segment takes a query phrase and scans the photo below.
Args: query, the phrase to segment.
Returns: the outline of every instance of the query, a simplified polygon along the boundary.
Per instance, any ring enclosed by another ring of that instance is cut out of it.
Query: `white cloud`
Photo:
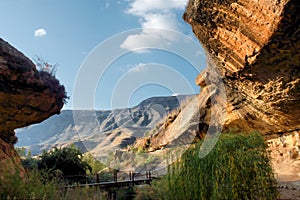
[[[120,46],[121,48],[138,53],[146,53],[150,52],[150,49],[165,49],[173,45],[178,45],[179,38],[178,37],[178,32],[173,31],[171,30],[156,28],[143,28],[141,32],[141,33],[136,34],[132,35],[129,35]]]
[[[47,31],[45,29],[41,28],[36,30],[35,29],[34,36],[38,37],[42,37],[46,35],[47,33]]]
[[[147,64],[144,63],[140,63],[136,65],[128,71],[136,73],[142,72],[145,72],[148,68]]]
[[[134,0],[131,5],[129,10],[127,10],[128,13],[139,16],[143,16],[148,13],[155,12],[153,11],[159,12],[163,12],[161,11],[168,12],[174,9],[184,9],[185,6],[187,1],[185,0]]]
[[[142,33],[128,36],[125,40],[121,45],[121,48],[126,49],[131,51],[135,51],[137,53],[145,53],[149,52],[144,48],[157,47],[162,47],[162,46],[164,43],[160,41],[164,40],[165,37],[159,33],[155,33],[158,31],[155,31],[152,29],[154,31],[150,32],[152,31],[143,30]]]
[[[129,8],[126,12],[139,18],[141,25],[142,30],[140,34],[132,35],[128,36],[121,46],[121,48],[126,49],[131,51],[143,47],[147,46],[147,44],[153,45],[157,43],[160,47],[164,43],[168,42],[172,42],[173,38],[169,35],[163,34],[163,29],[168,29],[172,30],[179,31],[178,21],[175,14],[175,10],[184,10],[187,0],[132,0]],[[142,51],[136,51],[139,52],[144,52]]]
[[[156,14],[150,13],[144,16],[144,18],[142,24],[142,28],[159,28],[168,29],[177,30],[178,27],[176,18],[175,14],[170,12],[171,13],[158,14],[157,12]]]

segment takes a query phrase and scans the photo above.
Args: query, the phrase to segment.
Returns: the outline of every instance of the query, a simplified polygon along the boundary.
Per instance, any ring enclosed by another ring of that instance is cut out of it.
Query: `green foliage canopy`
[[[85,161],[83,161],[83,156],[80,150],[73,145],[74,146],[62,148],[53,148],[52,150],[48,152],[44,151],[42,155],[40,157],[40,161],[38,162],[38,166],[39,170],[46,170],[50,172],[50,173],[54,173],[58,170],[62,172],[62,175],[66,177],[66,176],[85,175],[87,170],[91,171],[92,170],[90,165]]]

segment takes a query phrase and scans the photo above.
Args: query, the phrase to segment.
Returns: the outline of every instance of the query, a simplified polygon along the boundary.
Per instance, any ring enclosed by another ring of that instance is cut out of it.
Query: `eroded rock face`
[[[39,72],[31,61],[20,52],[0,38],[0,125],[0,157],[1,167],[4,163],[17,161],[16,154],[13,148],[13,144],[18,140],[15,136],[14,129],[23,127],[34,123],[38,123],[46,119],[55,114],[58,114],[63,106],[66,97],[65,88],[52,76],[45,72]]]
[[[20,159],[17,153],[14,148],[13,144],[8,143],[2,139],[0,137],[0,176],[7,173],[14,173],[17,171],[21,172],[21,174],[24,170],[22,166],[20,164]]]
[[[272,161],[272,165],[274,172],[277,177],[278,181],[291,181],[300,180],[300,157],[299,153],[300,141],[300,131],[296,131],[291,134],[285,135],[285,134],[277,138],[274,138],[267,141],[268,146],[268,150],[270,153],[270,157]]]
[[[196,81],[200,86],[204,87],[209,84],[213,85],[216,78],[211,72],[213,68],[217,70],[224,85],[225,91],[217,91],[216,94],[224,92],[226,96],[226,115],[224,129],[242,129],[248,131],[256,130],[265,135],[273,135],[292,132],[300,129],[300,12],[300,4],[298,0],[190,0],[183,18],[192,26],[195,34],[211,58],[208,67]],[[220,99],[221,104],[225,103]],[[199,98],[201,99],[201,92]]]

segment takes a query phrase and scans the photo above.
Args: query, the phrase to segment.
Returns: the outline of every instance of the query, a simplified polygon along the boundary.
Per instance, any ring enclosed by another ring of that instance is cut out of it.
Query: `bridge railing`
[[[143,173],[138,173],[133,171],[129,171],[125,172],[124,171],[120,172],[118,170],[114,170],[111,172],[99,173],[95,174],[79,175],[73,175],[63,176],[62,179],[63,180],[65,184],[72,184],[76,183],[83,184],[91,184],[98,183],[113,182],[128,181],[147,180],[151,180],[157,178],[155,174],[151,171],[147,171]]]

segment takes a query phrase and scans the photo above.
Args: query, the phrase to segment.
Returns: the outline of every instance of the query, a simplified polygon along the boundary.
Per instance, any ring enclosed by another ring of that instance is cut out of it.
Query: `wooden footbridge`
[[[113,170],[112,175],[112,179],[114,180],[108,181],[101,181],[100,175],[98,174],[92,175],[93,177],[92,179],[90,174],[87,178],[87,176],[74,176],[64,177],[65,181],[69,182],[71,180],[72,184],[67,184],[64,188],[65,190],[78,188],[79,187],[93,187],[106,192],[106,199],[109,200],[113,200],[117,199],[117,196],[116,189],[120,188],[125,187],[140,185],[147,184],[151,184],[152,180],[156,179],[159,177],[153,175],[151,171],[147,171],[144,173],[136,173],[132,171],[128,172],[120,172],[117,170]]]
[[[75,183],[77,184],[69,185],[65,186],[65,189],[71,188],[84,187],[97,187],[101,189],[107,190],[111,188],[118,188],[132,186],[147,184],[151,184],[152,180],[157,178],[152,175],[151,171],[146,171],[146,173],[145,174],[130,172],[128,174],[123,172],[124,173],[119,173],[119,171],[115,170],[114,169],[113,176],[113,181],[100,181],[99,175],[96,175],[94,181],[89,183],[88,182],[83,184]]]

